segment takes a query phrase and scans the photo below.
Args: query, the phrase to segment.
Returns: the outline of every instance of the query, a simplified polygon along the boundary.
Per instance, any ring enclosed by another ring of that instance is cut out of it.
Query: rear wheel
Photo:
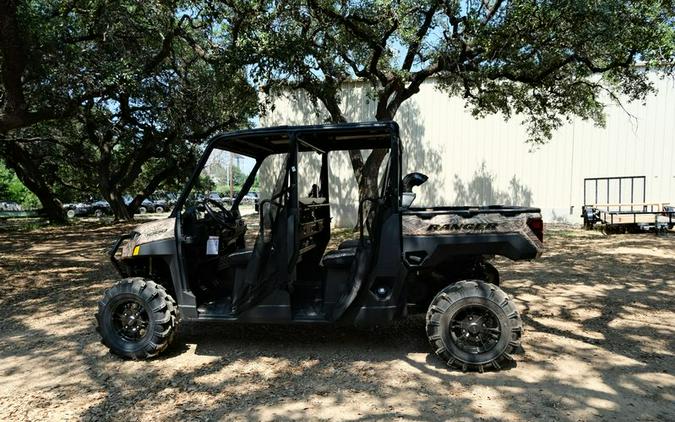
[[[102,343],[108,347],[112,353],[124,357],[134,359],[147,359],[155,356],[167,348],[174,338],[179,318],[178,308],[175,301],[166,291],[163,287],[152,281],[136,277],[122,280],[106,291],[98,305],[98,310],[96,317],[98,323],[97,330],[102,338]]]
[[[102,217],[104,213],[103,212],[101,209],[96,209],[94,213],[95,217],[100,218]]]
[[[456,282],[442,290],[431,302],[426,317],[426,331],[430,342],[436,354],[450,366],[468,370],[473,369],[483,372],[485,368],[500,369],[504,361],[513,361],[510,354],[519,350],[522,330],[522,322],[514,304],[499,287],[476,280]]]
[[[162,206],[158,206],[155,208],[155,212],[158,213],[162,213],[164,212],[164,208]]]
[[[67,217],[70,218],[74,218],[76,214],[74,210],[68,210],[66,213]]]

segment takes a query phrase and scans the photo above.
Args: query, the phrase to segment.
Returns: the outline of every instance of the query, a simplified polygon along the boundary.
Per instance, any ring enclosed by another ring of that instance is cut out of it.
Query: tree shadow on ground
[[[175,345],[159,358],[145,362],[126,361],[110,355],[98,341],[92,318],[98,296],[116,278],[103,252],[119,229],[83,228],[73,234],[66,228],[49,233],[31,232],[0,239],[0,276],[6,281],[0,288],[0,418],[5,419],[36,419],[69,413],[85,420],[178,418],[262,420],[332,419],[517,420],[576,420],[580,419],[675,420],[670,399],[675,380],[670,372],[674,366],[673,272],[672,238],[619,236],[607,237],[580,231],[547,232],[548,253],[543,259],[530,263],[495,262],[502,273],[505,289],[517,302],[525,323],[525,355],[517,357],[517,366],[507,371],[478,374],[449,370],[430,353],[420,317],[366,331],[348,327],[302,327],[201,324],[183,325]]]

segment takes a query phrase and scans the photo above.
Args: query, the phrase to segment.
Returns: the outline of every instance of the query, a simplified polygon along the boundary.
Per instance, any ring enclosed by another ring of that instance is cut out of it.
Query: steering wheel
[[[221,226],[228,227],[234,227],[236,219],[233,213],[225,208],[221,203],[215,200],[207,197],[204,201],[204,207],[207,213],[215,222]]]

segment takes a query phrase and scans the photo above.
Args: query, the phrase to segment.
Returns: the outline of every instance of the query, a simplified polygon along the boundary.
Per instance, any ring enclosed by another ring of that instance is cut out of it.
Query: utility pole
[[[236,168],[241,171],[240,162],[240,161],[242,158],[241,156],[237,155],[235,155],[236,164]]]

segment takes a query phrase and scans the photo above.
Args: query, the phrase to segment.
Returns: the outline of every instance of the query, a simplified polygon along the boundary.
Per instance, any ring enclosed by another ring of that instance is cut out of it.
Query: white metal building
[[[583,203],[584,177],[646,176],[645,197],[647,202],[675,202],[675,80],[655,78],[658,94],[649,97],[646,103],[626,103],[626,112],[614,103],[606,107],[607,123],[605,128],[595,127],[592,122],[576,120],[559,130],[547,145],[536,146],[526,143],[526,132],[517,116],[506,122],[500,115],[476,120],[465,107],[462,98],[452,98],[435,88],[433,80],[427,81],[418,93],[402,105],[395,119],[400,125],[405,154],[404,173],[418,171],[429,175],[429,181],[415,191],[419,194],[415,205],[484,205],[498,202],[541,207],[547,221],[578,221]],[[335,154],[330,163],[333,176],[331,196],[335,203],[334,223],[339,226],[353,225],[357,200],[356,186],[346,154]],[[288,94],[276,100],[274,110],[260,120],[262,126],[323,123],[328,113],[317,109],[301,94]],[[344,88],[342,108],[350,121],[370,121],[375,113],[375,104],[366,98],[364,83],[352,82]],[[619,201],[617,189],[612,185],[611,202]],[[625,188],[620,198],[622,202],[629,202]],[[642,191],[635,194],[642,201]]]

